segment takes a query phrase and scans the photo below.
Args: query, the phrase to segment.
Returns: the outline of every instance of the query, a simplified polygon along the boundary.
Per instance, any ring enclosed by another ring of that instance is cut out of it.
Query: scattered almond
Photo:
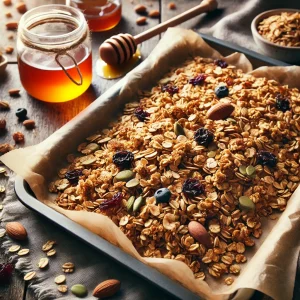
[[[103,298],[112,296],[119,291],[121,284],[119,280],[114,279],[110,279],[105,281],[104,281],[97,285],[94,290],[93,292],[93,296],[99,298]]]
[[[145,17],[140,17],[136,20],[136,24],[139,25],[145,25],[146,23],[147,18]]]
[[[191,221],[188,225],[188,230],[192,237],[200,243],[204,245],[209,248],[210,247],[212,246],[210,236],[206,229],[205,228],[201,223],[195,221]]]
[[[12,46],[7,46],[5,49],[5,53],[8,54],[9,54],[13,53],[14,49]]]
[[[153,10],[149,12],[149,17],[152,18],[159,18],[160,14],[161,13],[157,10]]]
[[[2,129],[2,130],[6,128],[6,120],[2,119],[0,119],[0,129]]]
[[[8,235],[9,236],[14,239],[17,240],[25,240],[27,237],[27,232],[23,225],[21,223],[17,222],[10,222],[6,224],[6,231]]]
[[[33,129],[35,126],[35,121],[33,120],[25,120],[23,123],[24,126],[28,129]]]
[[[20,143],[24,142],[25,138],[23,133],[19,132],[15,132],[13,135],[13,138],[16,143]]]
[[[10,107],[9,103],[7,101],[1,100],[0,101],[0,110],[8,110]]]
[[[0,154],[4,154],[14,149],[14,146],[11,145],[7,143],[3,143],[5,144],[0,144]]]
[[[10,13],[9,11],[5,13],[5,16],[8,18],[12,17],[11,11]]]
[[[12,22],[7,22],[6,24],[6,28],[9,30],[14,30],[18,28],[18,22],[16,21],[10,21]]]
[[[140,4],[136,5],[134,9],[136,13],[141,14],[145,14],[147,10],[146,6],[142,5],[143,4]]]
[[[229,103],[227,103],[219,102],[210,108],[207,112],[207,118],[213,120],[220,120],[229,117],[234,110],[235,109],[233,105]]]
[[[16,4],[16,8],[18,11],[18,12],[22,14],[26,12],[27,10],[26,4],[24,2],[20,2]]]
[[[170,2],[168,5],[168,7],[171,11],[172,10],[176,9],[176,4],[174,2]]]
[[[3,4],[7,6],[10,6],[12,3],[12,1],[10,0],[3,0]]]
[[[19,96],[20,92],[20,90],[18,89],[10,89],[8,92],[10,96]]]

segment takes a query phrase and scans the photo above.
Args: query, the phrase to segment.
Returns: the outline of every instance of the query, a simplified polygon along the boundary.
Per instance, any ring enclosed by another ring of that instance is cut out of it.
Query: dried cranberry
[[[204,193],[204,188],[203,186],[198,179],[194,178],[188,178],[184,183],[182,189],[183,193],[190,196],[197,196],[203,193]]]
[[[143,122],[151,115],[146,111],[144,111],[141,107],[137,107],[139,108],[136,108],[134,113],[135,115],[139,120],[139,121]]]
[[[228,66],[227,62],[223,61],[225,60],[220,59],[216,59],[215,61],[214,59],[214,64],[222,68],[226,68]]]
[[[74,169],[76,170],[69,171],[65,174],[65,178],[73,185],[77,184],[79,180],[79,178],[82,174],[82,170],[78,169]]]
[[[276,105],[275,105],[278,110],[285,112],[289,110],[290,110],[290,103],[288,99],[284,97],[280,94],[279,93],[276,97]]]
[[[195,77],[189,80],[189,83],[195,86],[198,85],[202,84],[205,80],[207,76],[206,74],[200,74]]]
[[[178,87],[169,85],[165,85],[161,87],[161,91],[163,92],[167,92],[171,95],[175,95],[173,94],[178,93],[179,89]]]
[[[265,165],[263,166],[275,167],[277,163],[277,159],[275,155],[273,153],[266,151],[262,150],[258,152],[257,157],[258,164]]]
[[[12,274],[14,268],[12,264],[8,263],[3,263],[5,264],[0,264],[0,284],[4,284],[9,282],[11,278]]]
[[[206,147],[214,140],[214,134],[207,129],[202,127],[202,128],[197,129],[197,130],[194,135],[194,140],[200,145],[202,145]]]
[[[122,168],[130,168],[131,165],[134,159],[134,156],[132,152],[125,150],[124,150],[116,152],[113,156],[113,163],[119,167]]]
[[[117,192],[111,199],[106,200],[99,205],[99,209],[102,211],[106,211],[111,210],[117,208],[119,208],[122,202],[123,196],[121,192]]]

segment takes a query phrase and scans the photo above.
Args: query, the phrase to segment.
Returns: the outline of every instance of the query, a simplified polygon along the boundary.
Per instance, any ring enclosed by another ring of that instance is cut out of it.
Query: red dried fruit
[[[12,276],[13,270],[14,270],[14,266],[12,264],[8,263],[3,263],[5,264],[0,264],[0,284],[4,284],[9,282]]]
[[[24,139],[24,134],[20,132],[16,132],[13,134],[13,138],[16,143],[20,143],[24,142],[25,138]]]
[[[139,121],[144,122],[150,115],[151,114],[145,111],[140,107],[139,107],[137,108],[136,108],[134,113],[135,115],[139,120]]]
[[[222,68],[226,68],[228,66],[227,62],[223,61],[225,60],[220,59],[216,59],[215,61],[214,59],[214,64]]]
[[[179,89],[178,87],[169,85],[165,85],[161,87],[161,91],[163,92],[167,92],[171,95],[175,95],[173,94],[178,93]]]
[[[290,103],[288,98],[286,98],[280,94],[279,93],[276,97],[276,105],[275,105],[278,110],[285,112],[289,110],[290,110]]]
[[[257,156],[257,160],[258,164],[260,164],[264,166],[275,167],[277,163],[277,159],[275,155],[273,153],[266,151],[262,150],[258,152]]]
[[[118,167],[123,168],[130,168],[131,165],[134,159],[134,156],[132,152],[125,150],[124,150],[116,152],[113,156],[113,163],[117,165]]]
[[[112,210],[120,207],[121,203],[122,203],[123,195],[121,192],[117,192],[111,199],[106,200],[99,205],[99,208],[102,212]]]
[[[82,174],[82,170],[78,169],[74,169],[76,170],[69,171],[65,174],[65,178],[73,185],[76,185],[78,183],[79,179],[79,178]]]
[[[214,134],[207,129],[202,127],[197,130],[194,135],[194,140],[200,145],[202,145],[206,147],[214,140]]]
[[[198,85],[202,84],[205,80],[207,76],[206,74],[200,74],[195,77],[189,80],[189,83],[195,86]]]
[[[188,196],[197,196],[203,193],[204,193],[204,188],[203,186],[197,178],[188,178],[184,183],[182,189],[183,193],[187,195]]]

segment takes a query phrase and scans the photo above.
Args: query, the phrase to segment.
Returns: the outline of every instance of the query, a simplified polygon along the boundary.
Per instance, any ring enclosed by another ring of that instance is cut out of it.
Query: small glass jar
[[[87,90],[91,83],[92,79],[92,63],[91,44],[88,27],[85,19],[82,13],[74,8],[63,5],[45,5],[33,9],[24,14],[19,22],[17,46],[18,64],[21,82],[26,91],[33,97],[46,102],[65,102],[73,99],[79,96]]]
[[[121,19],[122,13],[122,9],[121,0],[69,0],[70,5],[80,10],[84,15],[88,23],[90,30],[94,32],[105,31],[114,28],[118,24]]]

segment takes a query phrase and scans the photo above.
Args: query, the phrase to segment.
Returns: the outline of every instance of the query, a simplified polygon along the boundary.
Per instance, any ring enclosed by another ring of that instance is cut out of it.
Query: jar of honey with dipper
[[[88,23],[90,30],[94,32],[105,31],[114,28],[118,24],[121,19],[122,9],[121,0],[67,0],[66,4],[76,8],[80,10],[84,15]]]
[[[92,79],[92,63],[91,44],[88,26],[83,14],[77,9],[63,5],[45,5],[33,9],[24,14],[19,22],[17,46],[18,64],[21,82],[26,91],[33,97],[46,102],[65,102],[73,99],[79,96],[87,90],[91,83]]]

